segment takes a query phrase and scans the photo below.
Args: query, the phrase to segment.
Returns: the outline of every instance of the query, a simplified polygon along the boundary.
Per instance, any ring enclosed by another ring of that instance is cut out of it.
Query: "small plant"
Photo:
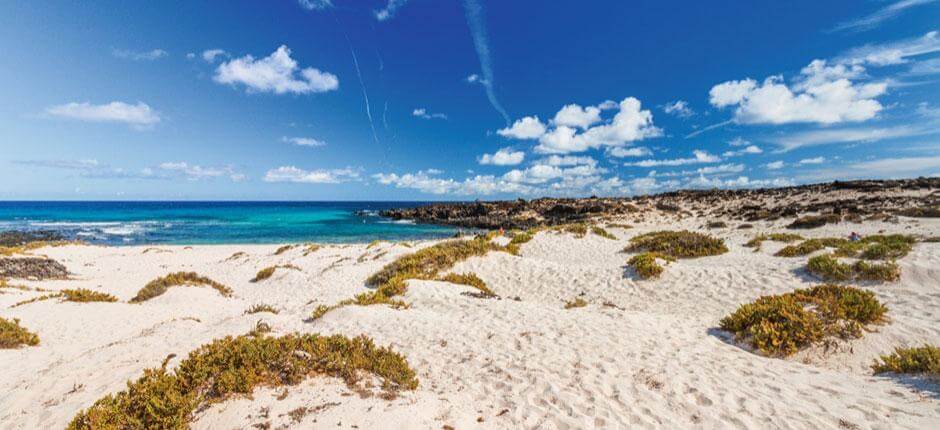
[[[629,229],[633,228],[633,226],[629,224],[621,223],[607,223],[606,226],[608,228],[612,228]]]
[[[861,280],[888,282],[900,280],[900,269],[897,264],[893,262],[877,263],[870,263],[863,261],[857,261],[853,266],[856,275],[856,279]]]
[[[900,269],[894,262],[876,263],[870,263],[863,261],[858,261],[851,265],[840,262],[831,255],[826,254],[809,258],[806,269],[811,273],[826,281],[832,281],[841,282],[853,280],[886,281],[894,281],[900,278]]]
[[[592,226],[591,228],[591,232],[596,235],[612,240],[617,240],[617,237],[610,233],[606,230],[599,226]]]
[[[834,223],[838,223],[842,221],[842,217],[837,214],[824,214],[822,215],[809,215],[795,219],[787,228],[796,229],[809,229],[821,227],[827,224]]]
[[[262,269],[256,274],[254,278],[248,282],[255,283],[270,278],[275,272],[278,266],[271,266]]]
[[[377,347],[368,337],[323,336],[312,334],[276,337],[254,336],[225,337],[196,349],[172,371],[166,370],[166,361],[161,368],[146,369],[141,377],[135,381],[129,381],[125,390],[99,399],[91,407],[78,413],[68,426],[68,430],[93,429],[118,429],[133,428],[186,429],[196,411],[235,395],[250,395],[256,386],[275,387],[285,385],[294,385],[310,377],[324,375],[342,378],[350,385],[356,382],[360,372],[370,373],[382,379],[384,388],[393,394],[395,390],[414,390],[418,384],[417,376],[402,356],[385,347]]]
[[[230,296],[232,292],[229,288],[213,280],[193,272],[176,272],[156,279],[150,282],[138,292],[136,296],[129,301],[132,303],[139,303],[164,294],[170,287],[187,285],[208,286],[216,290],[222,295],[226,297]]]
[[[317,251],[322,248],[320,245],[316,244],[309,244],[305,246],[303,254],[304,257],[308,256],[308,255]]]
[[[564,305],[564,309],[568,309],[579,308],[587,306],[587,302],[584,299],[580,298],[576,298],[570,301],[569,301]]]
[[[487,296],[497,296],[494,292],[488,288],[485,282],[474,273],[458,274],[451,273],[439,279],[442,281],[456,284],[469,286],[475,288]]]
[[[252,314],[265,312],[270,313],[277,314],[280,312],[272,306],[265,304],[255,304],[245,311],[245,314]]]
[[[934,378],[940,378],[940,348],[928,345],[921,346],[923,347],[907,348],[896,348],[892,354],[881,356],[880,361],[876,360],[872,367],[875,374],[879,374],[888,372],[900,374],[924,374]]]
[[[372,240],[366,247],[366,249],[370,249],[381,244],[381,241],[379,240]]]
[[[86,302],[116,302],[119,300],[112,295],[83,288],[77,289],[67,289],[60,291],[64,301],[85,303]]]
[[[491,251],[501,249],[497,246],[484,238],[478,238],[471,240],[456,240],[444,242],[419,250],[414,253],[403,256],[388,264],[367,279],[366,284],[373,287],[378,287],[395,279],[434,279],[440,271],[447,270],[457,263],[473,256],[481,256]]]
[[[21,346],[35,346],[39,344],[39,337],[35,334],[30,332],[19,324],[20,320],[15,318],[11,321],[0,317],[0,349],[9,349],[18,348]]]
[[[789,293],[773,296],[764,296],[752,303],[740,306],[735,312],[719,321],[721,328],[734,334],[737,339],[747,341],[751,346],[768,355],[788,356],[803,348],[831,337],[846,339],[861,337],[864,325],[883,322],[887,309],[877,300],[872,292],[850,287],[834,285],[821,285],[808,289],[799,289]]]
[[[728,227],[727,223],[723,221],[712,221],[707,224],[708,229],[713,229],[726,228]]]
[[[274,255],[280,255],[296,247],[298,245],[286,245],[279,247],[274,253]]]
[[[671,257],[654,252],[645,252],[640,254],[635,255],[628,261],[628,265],[634,268],[638,276],[644,279],[647,279],[659,277],[664,270],[664,268],[657,263],[657,259],[673,262],[675,259]]]
[[[743,246],[750,247],[759,249],[764,241],[771,241],[789,243],[803,239],[801,235],[786,233],[773,233],[769,234],[760,234],[749,241]]]
[[[530,241],[533,239],[536,233],[536,230],[531,230],[524,232],[518,232],[513,234],[509,244],[506,246],[506,250],[511,254],[515,255],[519,255],[521,245]]]
[[[636,236],[630,239],[631,245],[625,248],[625,252],[648,251],[675,258],[690,258],[719,255],[729,252],[723,241],[705,234],[687,231],[657,231]]]

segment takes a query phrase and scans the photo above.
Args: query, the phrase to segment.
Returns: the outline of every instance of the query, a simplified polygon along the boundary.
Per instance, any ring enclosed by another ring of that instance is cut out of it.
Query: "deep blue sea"
[[[312,242],[366,242],[374,240],[406,240],[450,237],[456,232],[455,228],[390,220],[378,216],[377,211],[389,208],[419,206],[423,202],[18,202],[0,201],[0,230],[53,230],[63,233],[66,237],[94,243],[117,245],[156,244],[213,244]]]

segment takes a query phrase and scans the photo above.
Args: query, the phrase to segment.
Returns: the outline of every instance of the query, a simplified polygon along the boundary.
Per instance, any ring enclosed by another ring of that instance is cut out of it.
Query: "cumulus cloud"
[[[112,54],[114,57],[136,61],[152,61],[169,56],[166,50],[160,49],[155,49],[148,51],[141,51],[127,50],[113,49]]]
[[[256,59],[250,55],[224,62],[217,67],[214,79],[218,83],[231,85],[242,84],[250,91],[280,94],[290,93],[299,94],[318,93],[336,90],[339,84],[338,78],[333,74],[321,71],[315,68],[300,68],[295,60],[290,57],[291,51],[287,46],[281,45],[276,51],[267,57],[260,59]]]
[[[136,128],[147,128],[160,122],[160,115],[147,104],[139,101],[136,105],[115,101],[107,104],[96,105],[86,102],[80,103],[74,102],[50,107],[46,109],[46,113],[53,116],[89,122],[116,122],[128,124]]]
[[[413,116],[425,119],[440,119],[447,120],[448,118],[446,114],[440,113],[430,113],[424,108],[415,108],[412,113]]]
[[[292,166],[282,166],[267,171],[263,179],[266,182],[280,182],[301,183],[324,184],[334,184],[352,181],[359,180],[360,176],[359,170],[354,169],[349,167],[341,169],[324,169],[306,170]]]
[[[511,148],[503,148],[492,154],[483,154],[478,160],[481,165],[496,165],[500,166],[515,165],[522,163],[525,155],[523,151],[512,151]]]
[[[217,58],[221,56],[228,56],[227,52],[221,49],[209,49],[204,51],[201,55],[204,61],[210,63],[214,63]]]
[[[693,164],[698,164],[715,163],[721,161],[721,158],[711,154],[703,150],[693,150],[693,157],[688,158],[670,159],[657,160],[655,159],[649,159],[636,162],[632,162],[624,163],[625,166],[648,167],[667,166],[677,166]]]
[[[681,118],[686,118],[690,117],[694,115],[694,111],[690,108],[687,101],[683,100],[677,100],[666,104],[663,108],[665,113],[670,114],[677,116]]]
[[[566,156],[553,155],[537,160],[534,164],[541,164],[553,166],[565,166],[588,165],[596,165],[597,161],[593,158],[588,156]]]
[[[314,138],[306,137],[286,137],[282,137],[282,142],[288,143],[299,146],[314,147],[321,147],[326,145],[327,143],[323,141]]]
[[[801,165],[821,164],[825,162],[826,158],[821,156],[819,157],[804,159],[801,160],[797,163]]]
[[[832,31],[842,31],[846,30],[855,31],[862,31],[871,29],[877,26],[884,21],[891,19],[897,16],[908,9],[918,6],[935,2],[937,0],[900,0],[892,3],[879,9],[873,13],[863,17],[843,22],[837,25]]]
[[[747,154],[759,154],[763,153],[763,150],[755,145],[749,145],[739,150],[727,151],[722,154],[725,157],[732,157],[739,156]]]
[[[394,173],[379,173],[372,176],[379,184],[392,185],[397,188],[412,189],[428,194],[489,195],[496,193],[505,193],[528,194],[532,192],[532,187],[520,184],[507,182],[491,175],[477,175],[460,181],[448,178],[441,178],[437,176],[439,172],[432,170],[426,170],[413,173],[398,174]]]
[[[375,18],[379,21],[385,21],[390,19],[394,16],[398,9],[405,5],[407,2],[407,0],[388,0],[388,2],[384,8],[374,11]]]
[[[601,121],[600,108],[593,106],[583,107],[576,104],[570,104],[565,106],[557,112],[552,122],[558,126],[562,126],[575,127],[585,129],[594,124]]]
[[[613,147],[608,150],[607,153],[610,156],[620,158],[648,156],[653,154],[648,148],[644,147]]]
[[[546,127],[539,119],[537,115],[516,120],[511,126],[498,130],[497,133],[502,136],[515,139],[537,139],[546,133]]]

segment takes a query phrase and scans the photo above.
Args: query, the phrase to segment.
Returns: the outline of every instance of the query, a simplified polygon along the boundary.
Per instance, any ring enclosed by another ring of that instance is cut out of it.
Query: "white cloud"
[[[566,166],[589,165],[596,165],[597,161],[593,158],[589,156],[564,156],[552,155],[538,160],[534,163],[552,166]]]
[[[297,0],[300,6],[309,10],[322,10],[333,6],[331,0]]]
[[[774,143],[780,147],[779,152],[785,152],[804,147],[831,144],[863,142],[873,142],[888,139],[908,137],[938,133],[940,129],[920,126],[895,126],[878,128],[874,127],[863,127],[817,130],[797,133],[775,139]]]
[[[629,96],[620,102],[618,111],[611,120],[588,128],[579,134],[573,127],[561,125],[541,136],[535,150],[541,153],[551,153],[562,154],[576,152],[582,152],[586,150],[605,146],[614,147],[620,147],[632,142],[662,135],[662,130],[653,125],[652,113],[648,110],[642,110],[640,100]]]
[[[709,166],[700,168],[696,170],[696,173],[700,174],[710,174],[733,173],[739,173],[743,171],[745,167],[743,164],[733,164],[729,163],[716,166]]]
[[[920,76],[938,74],[940,74],[940,57],[932,58],[927,60],[919,61],[911,65],[908,75]]]
[[[600,113],[602,109],[594,106],[582,107],[576,104],[570,104],[565,106],[557,112],[552,122],[558,126],[562,126],[575,127],[585,129],[594,124],[601,121]]]
[[[384,8],[374,11],[375,18],[379,21],[385,21],[392,18],[400,7],[404,6],[407,2],[407,0],[388,0],[388,2]]]
[[[204,51],[201,55],[204,60],[209,63],[214,63],[217,57],[224,56],[228,56],[227,52],[221,49],[209,49]]]
[[[107,104],[94,105],[87,102],[81,103],[74,102],[50,107],[45,110],[47,114],[59,117],[91,122],[118,122],[128,124],[137,128],[146,128],[160,122],[160,115],[147,104],[139,102],[135,105],[115,101]]]
[[[219,65],[214,76],[215,81],[224,84],[244,84],[249,91],[268,92],[279,94],[290,93],[301,94],[327,92],[338,89],[339,79],[333,74],[321,71],[315,68],[306,68],[300,69],[296,61],[289,56],[291,52],[285,45],[281,45],[276,51],[267,57],[257,60],[250,55],[228,61]]]
[[[192,52],[190,52],[186,54],[186,58],[189,59],[194,59],[196,56],[196,54]]]
[[[722,154],[725,157],[733,157],[742,155],[747,154],[759,154],[764,153],[762,149],[754,145],[749,145],[743,149],[732,151],[727,151]]]
[[[909,62],[911,58],[940,51],[940,33],[936,31],[931,31],[920,37],[880,44],[868,45],[850,50],[837,58],[836,62],[841,63],[880,66],[903,64]]]
[[[414,189],[429,194],[488,195],[496,193],[506,193],[529,194],[533,189],[526,185],[507,182],[490,175],[479,175],[459,181],[452,179],[435,177],[438,173],[430,170],[413,173],[400,174],[392,173],[379,173],[372,176],[378,183],[386,185],[393,185],[398,188]]]
[[[750,145],[750,141],[744,139],[740,137],[736,137],[727,143],[733,147],[747,146]]]
[[[802,70],[801,74],[792,86],[785,85],[781,76],[771,76],[759,84],[753,79],[725,82],[714,86],[710,91],[710,102],[718,108],[736,106],[733,121],[744,124],[772,124],[805,123],[834,124],[844,122],[859,122],[873,118],[884,108],[875,98],[884,94],[888,88],[885,82],[856,84],[851,81],[865,70],[859,66],[849,66],[842,64],[828,66],[825,60],[815,60]]]
[[[468,83],[474,84],[475,83],[484,83],[484,79],[480,76],[479,75],[474,73],[467,76],[466,81]]]
[[[192,165],[186,162],[163,162],[158,167],[162,170],[179,173],[189,180],[194,181],[205,179],[227,176],[232,180],[238,182],[245,179],[245,175],[236,171],[231,166],[219,167],[205,167],[198,165]]]
[[[263,179],[266,182],[283,182],[300,183],[333,184],[357,180],[360,176],[359,171],[348,167],[343,169],[318,169],[309,171],[292,166],[283,166],[267,171]]]
[[[797,164],[804,165],[819,164],[823,164],[826,160],[826,158],[821,156],[819,157],[804,159],[800,160]]]
[[[536,115],[531,117],[525,117],[516,121],[509,127],[498,130],[497,134],[505,137],[517,139],[536,139],[542,136],[546,132],[546,127]]]
[[[286,137],[282,137],[282,142],[288,143],[299,146],[316,147],[321,147],[327,145],[324,141],[313,138],[305,137]]]
[[[440,119],[447,120],[448,118],[446,114],[440,113],[430,113],[424,108],[415,108],[412,113],[413,116],[425,119]]]
[[[676,166],[692,164],[696,164],[715,163],[721,161],[721,158],[708,153],[707,151],[699,150],[694,150],[693,153],[694,156],[690,158],[670,159],[659,160],[649,159],[636,162],[624,163],[625,166],[647,167],[668,166]]]
[[[689,107],[688,103],[684,100],[676,100],[676,101],[668,103],[663,107],[664,112],[668,114],[672,114],[682,118],[686,118],[690,117],[694,115],[694,111]]]
[[[135,61],[151,61],[166,57],[169,55],[165,50],[159,49],[155,49],[148,51],[142,51],[124,50],[114,49],[112,51],[112,55],[118,58],[127,59]]]
[[[889,158],[878,160],[857,163],[850,165],[850,169],[863,174],[868,175],[876,174],[879,175],[905,175],[914,174],[940,168],[940,156],[932,157],[917,157]]]
[[[512,151],[511,148],[503,148],[492,154],[483,154],[478,160],[481,165],[494,165],[503,166],[520,164],[524,159],[525,155],[523,151]]]
[[[647,156],[652,155],[652,153],[648,148],[644,147],[631,147],[627,148],[623,147],[613,147],[606,152],[610,156],[619,158]]]
[[[776,161],[765,164],[765,167],[770,170],[778,170],[784,167],[785,165],[786,164],[782,161],[778,160],[779,161]]]
[[[477,0],[464,0],[462,3],[464,8],[466,20],[471,34],[474,46],[480,65],[482,79],[475,80],[484,87],[488,99],[493,108],[499,113],[507,125],[510,121],[509,116],[499,101],[496,94],[494,76],[491,57],[491,51],[488,38],[484,6]]]
[[[895,17],[906,10],[913,7],[934,2],[935,0],[900,0],[892,3],[879,9],[873,13],[863,17],[841,23],[835,27],[832,31],[841,31],[845,30],[860,31],[867,30],[875,27],[882,22]]]

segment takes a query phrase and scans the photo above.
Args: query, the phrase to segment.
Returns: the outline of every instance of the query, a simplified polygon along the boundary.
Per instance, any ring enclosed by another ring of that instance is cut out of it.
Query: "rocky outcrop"
[[[27,257],[25,258],[0,258],[0,278],[31,279],[39,280],[50,279],[63,279],[67,278],[69,273],[66,267],[60,263],[52,259],[33,257]]]
[[[53,231],[4,231],[0,233],[0,247],[10,247],[21,246],[31,242],[44,241],[60,241],[66,239],[60,234]]]

